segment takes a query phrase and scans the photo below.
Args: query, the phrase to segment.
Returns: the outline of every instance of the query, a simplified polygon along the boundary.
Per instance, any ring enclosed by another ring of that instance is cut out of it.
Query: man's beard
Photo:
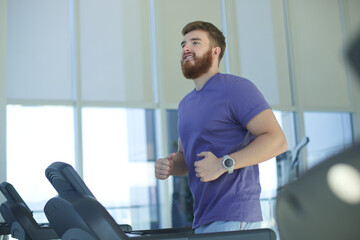
[[[213,60],[212,57],[212,52],[211,48],[201,57],[196,57],[196,55],[194,55],[194,63],[191,63],[191,61],[187,62],[181,61],[181,66],[184,77],[188,79],[196,79],[202,75],[208,72],[212,65]]]

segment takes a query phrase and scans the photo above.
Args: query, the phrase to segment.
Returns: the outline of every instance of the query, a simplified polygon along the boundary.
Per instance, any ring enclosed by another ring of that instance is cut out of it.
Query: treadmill
[[[232,240],[276,240],[276,235],[274,231],[270,229],[262,229],[214,233],[194,234],[191,228],[184,228],[130,231],[125,231],[118,226],[116,222],[102,204],[98,202],[84,182],[71,165],[61,162],[54,162],[45,171],[46,176],[56,190],[58,195],[50,199],[46,204],[44,208],[45,214],[51,225],[62,240],[118,240],[137,239],[145,240],[149,239],[166,240],[175,240],[202,239],[213,240],[217,239]]]
[[[5,198],[7,200],[1,203],[0,210],[2,215],[6,222],[6,225],[0,225],[0,235],[7,235],[11,234],[12,238],[23,240],[38,240],[59,239],[59,238],[55,231],[50,227],[46,224],[38,224],[34,218],[31,210],[23,200],[13,186],[10,183],[4,182],[0,184],[0,190]]]
[[[0,226],[0,240],[4,240],[2,236],[6,239],[5,236],[9,235],[13,238],[24,240],[40,240],[61,239],[48,223],[38,224],[34,218],[30,209],[13,186],[10,183],[4,182],[0,184],[0,190],[4,199],[6,200],[0,201],[1,205]],[[126,224],[122,224],[118,226],[124,231],[131,231],[132,229],[130,225]],[[6,221],[1,218],[3,214]]]

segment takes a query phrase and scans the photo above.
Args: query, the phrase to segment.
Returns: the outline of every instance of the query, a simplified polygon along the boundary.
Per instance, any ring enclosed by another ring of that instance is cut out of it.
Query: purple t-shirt
[[[203,151],[210,151],[219,158],[237,151],[248,145],[254,138],[245,127],[250,120],[259,113],[270,107],[262,95],[253,83],[246,79],[231,75],[218,73],[208,80],[201,90],[197,91],[195,89],[185,96],[179,104],[178,113],[178,130],[182,145],[186,162],[189,172],[189,184],[194,200],[194,228],[215,221],[242,221],[251,222],[262,221],[262,217],[260,205],[260,197],[261,187],[259,181],[259,171],[257,165],[235,170],[233,174],[223,174],[216,180],[204,183],[195,174],[194,162],[201,159],[196,155]]]

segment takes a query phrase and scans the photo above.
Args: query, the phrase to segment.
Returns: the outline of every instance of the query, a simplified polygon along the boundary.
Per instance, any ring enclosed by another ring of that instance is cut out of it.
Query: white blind
[[[151,69],[150,14],[148,1],[134,0],[129,1],[109,0],[102,1],[92,0],[79,1],[80,50],[80,68],[83,100],[92,101],[111,101],[134,102],[153,102],[153,93]]]
[[[35,0],[29,1],[15,0],[7,1],[7,64],[7,94],[9,99],[39,99],[62,100],[71,100],[72,96],[71,85],[71,55],[69,1],[59,0]]]
[[[343,44],[340,13],[338,0],[304,0],[300,1],[296,0],[288,0],[289,25],[290,37],[293,60],[294,78],[297,88],[297,92],[299,100],[305,109],[349,109],[349,95],[343,55]]]
[[[289,75],[284,17],[282,1],[278,0],[271,1],[265,0],[252,1],[246,0],[225,0],[228,30],[228,44],[230,73],[244,77],[255,83],[270,104],[277,106],[292,106]]]
[[[360,13],[359,15],[360,9],[360,1],[358,0],[341,0],[341,6],[343,11],[344,23],[346,38],[349,41],[353,40],[353,38],[359,34],[360,34]]]

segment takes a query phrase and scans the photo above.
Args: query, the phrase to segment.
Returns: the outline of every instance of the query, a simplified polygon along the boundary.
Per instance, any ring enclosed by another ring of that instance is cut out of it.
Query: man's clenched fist
[[[173,153],[168,156],[169,157],[157,159],[155,166],[155,174],[156,178],[163,180],[168,178],[172,173],[173,165],[173,160],[177,154]]]

